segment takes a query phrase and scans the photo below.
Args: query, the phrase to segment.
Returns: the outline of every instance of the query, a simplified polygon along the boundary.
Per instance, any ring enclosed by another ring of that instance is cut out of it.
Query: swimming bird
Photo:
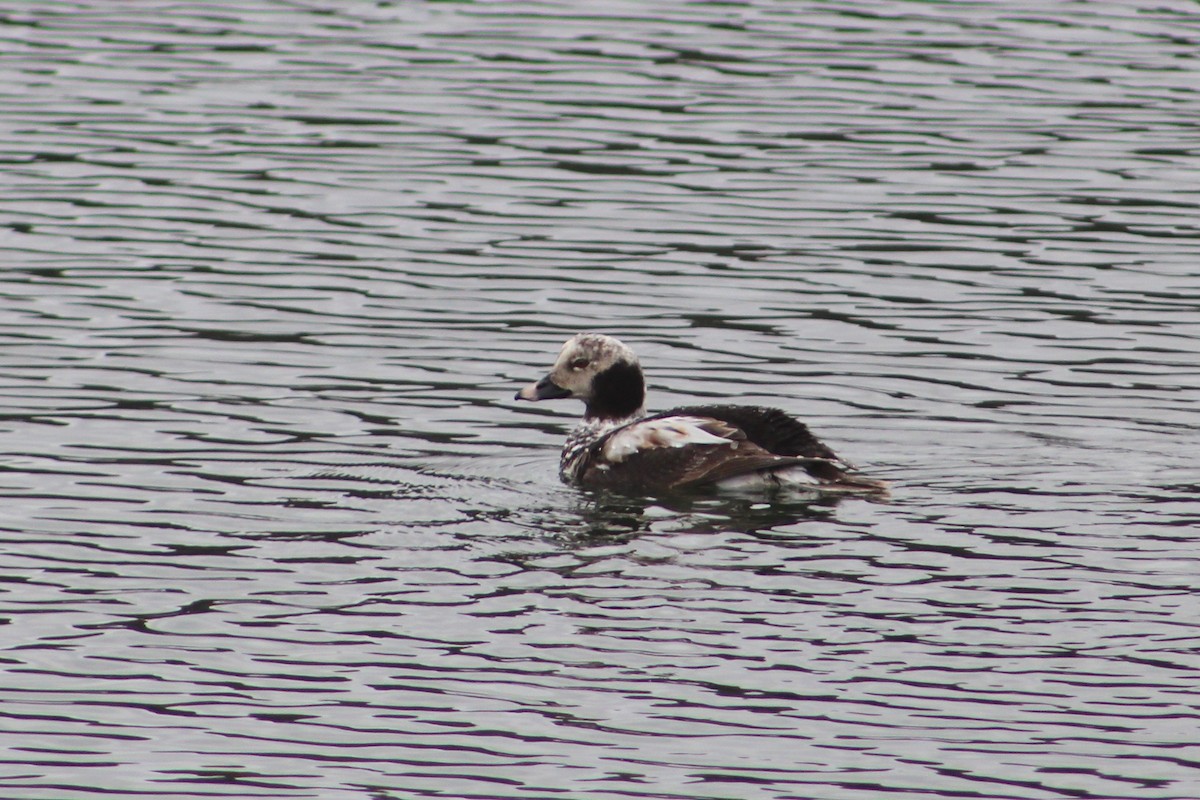
[[[548,375],[516,392],[516,400],[534,401],[574,397],[585,403],[583,421],[571,432],[560,455],[560,477],[569,484],[645,495],[710,484],[726,487],[789,486],[818,493],[841,494],[885,494],[885,483],[859,476],[853,467],[815,437],[804,424],[777,408],[718,404],[681,407],[653,415],[645,414],[645,378],[635,353],[617,338],[597,333],[581,333],[566,341]]]

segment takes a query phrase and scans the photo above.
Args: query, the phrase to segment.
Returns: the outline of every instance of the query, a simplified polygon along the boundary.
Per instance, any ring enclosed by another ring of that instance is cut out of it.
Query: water
[[[1194,798],[1200,795],[1197,442],[1199,14],[1189,2],[993,3],[346,3],[259,3],[14,3],[2,13],[0,365],[1,796],[25,800],[107,797],[409,800],[413,798]],[[662,501],[589,497],[557,483],[557,449],[579,408],[512,403],[514,389],[543,374],[566,335],[589,328],[618,334],[635,346],[649,370],[652,408],[719,398],[786,407],[844,455],[895,486],[892,503],[818,504],[701,497]]]

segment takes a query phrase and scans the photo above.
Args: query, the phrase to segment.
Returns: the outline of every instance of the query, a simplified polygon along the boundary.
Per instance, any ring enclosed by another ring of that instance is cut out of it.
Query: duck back
[[[677,416],[707,417],[717,419],[743,431],[750,441],[772,454],[784,456],[798,456],[807,458],[838,459],[837,455],[813,435],[805,425],[780,409],[755,406],[723,405],[717,405],[681,407],[650,416],[654,418]]]

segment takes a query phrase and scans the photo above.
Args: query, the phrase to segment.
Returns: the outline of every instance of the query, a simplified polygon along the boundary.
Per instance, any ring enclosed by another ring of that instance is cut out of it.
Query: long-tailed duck
[[[687,406],[648,416],[644,410],[645,384],[640,364],[630,348],[611,336],[583,332],[566,341],[549,374],[518,392],[515,399],[532,401],[573,397],[585,402],[583,422],[570,433],[560,457],[560,475],[564,481],[584,487],[636,493],[651,493],[701,485],[742,486],[787,485],[823,493],[882,494],[887,490],[884,483],[858,476],[852,467],[810,433],[806,426],[779,409],[736,405]]]

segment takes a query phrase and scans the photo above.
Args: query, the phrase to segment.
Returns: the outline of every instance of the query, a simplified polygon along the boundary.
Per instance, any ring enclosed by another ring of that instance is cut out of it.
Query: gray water
[[[0,15],[0,249],[0,497],[0,797],[27,800],[90,798],[527,799],[1200,798],[1200,469],[1196,464],[1200,363],[1200,7],[1191,2],[692,2],[112,3],[10,2]],[[588,496],[557,482],[557,450],[580,409],[570,403],[514,404],[513,391],[544,373],[563,339],[580,329],[616,333],[636,347],[650,375],[652,408],[714,400],[770,404],[797,414],[841,454],[894,485],[891,503],[706,496],[653,500]]]

